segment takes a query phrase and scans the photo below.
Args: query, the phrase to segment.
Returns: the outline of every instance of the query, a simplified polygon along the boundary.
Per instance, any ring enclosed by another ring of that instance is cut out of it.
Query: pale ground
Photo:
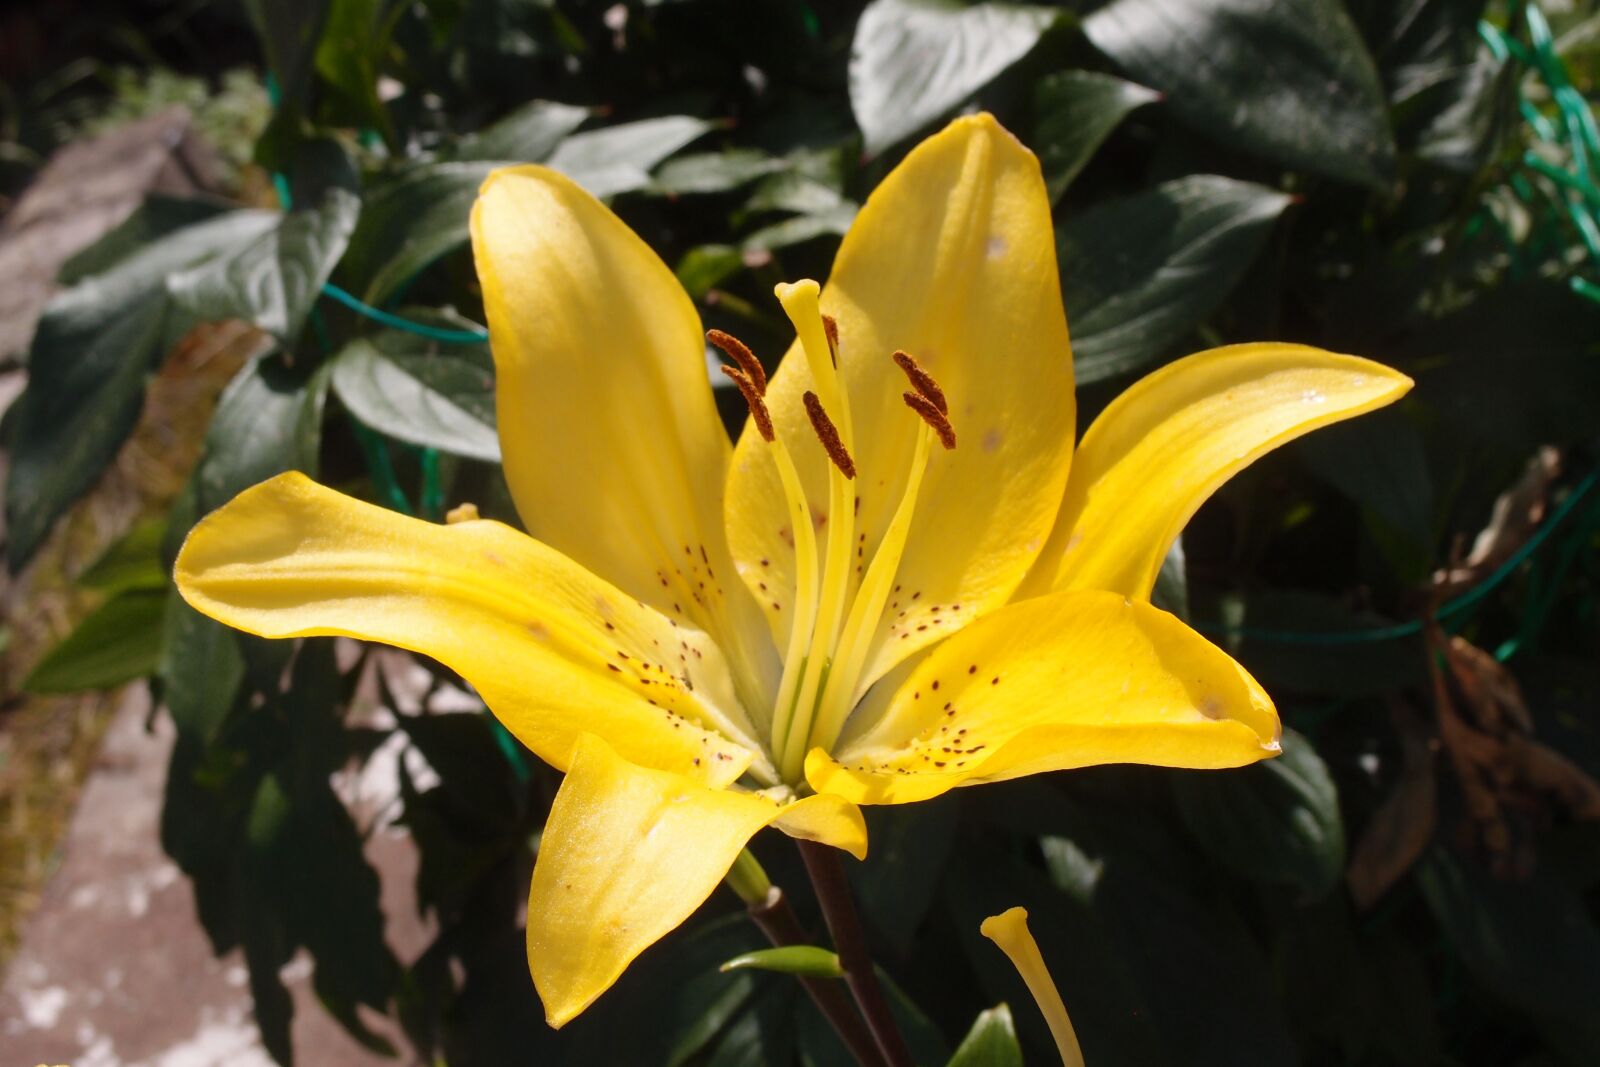
[[[237,952],[216,960],[196,919],[190,883],[163,853],[158,840],[159,812],[172,731],[163,715],[147,733],[148,704],[141,686],[131,687],[109,728],[61,849],[62,861],[23,930],[21,944],[0,986],[0,1067],[65,1064],[75,1067],[272,1067],[257,1038],[243,961]],[[319,1006],[309,986],[310,961],[298,958],[283,971],[297,1000],[293,1032],[298,1064],[314,1067],[372,1067],[405,1063],[368,1053],[348,1038]],[[404,896],[414,873],[412,853],[404,836],[381,829],[372,835],[367,853],[383,877],[390,941],[405,959],[413,955],[427,935],[410,917],[416,913]],[[366,801],[376,801],[384,783],[366,783]]]

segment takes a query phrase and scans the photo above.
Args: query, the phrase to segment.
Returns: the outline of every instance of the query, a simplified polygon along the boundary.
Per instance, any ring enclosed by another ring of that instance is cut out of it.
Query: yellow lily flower
[[[1191,356],[1138,382],[1089,429],[1074,459],[1074,384],[1047,197],[1036,158],[988,115],[960,118],[912,151],[868,199],[841,246],[826,289],[806,280],[778,289],[799,338],[770,383],[738,342],[718,334],[754,416],[731,449],[706,382],[702,323],[669,268],[605,206],[560,174],[535,165],[494,172],[473,209],[472,238],[491,333],[505,474],[530,536],[485,519],[435,525],[389,513],[288,473],[247,491],[195,527],[176,565],[179,590],[202,613],[263,637],[346,635],[400,646],[437,659],[468,679],[513,735],[566,775],[543,835],[530,890],[529,963],[551,1025],[562,1026],[600,995],[638,954],[698,908],[761,826],[865,855],[860,804],[919,801],[958,786],[1110,761],[1211,768],[1244,765],[1278,751],[1279,721],[1267,695],[1232,658],[1147,599],[1162,558],[1189,515],[1231,473],[1285,439],[1396,400],[1410,380],[1373,362],[1288,344],[1241,345]]]

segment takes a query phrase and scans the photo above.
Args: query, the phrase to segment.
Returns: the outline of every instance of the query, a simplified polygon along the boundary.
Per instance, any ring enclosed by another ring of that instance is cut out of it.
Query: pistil
[[[856,474],[851,416],[838,367],[840,339],[837,324],[819,310],[819,288],[813,280],[777,287],[777,297],[795,326],[814,386],[802,394],[803,407],[819,444],[829,459],[827,516],[814,519],[798,470],[765,405],[766,375],[749,348],[721,331],[710,331],[706,338],[738,365],[721,368],[744,395],[757,431],[769,447],[780,478],[794,534],[796,584],[784,665],[771,722],[770,752],[782,782],[801,782],[806,752],[813,746],[829,747],[836,741],[862,689],[863,674],[898,571],[935,440],[948,450],[957,443],[942,388],[909,354],[899,350],[892,355],[912,386],[903,399],[926,425],[919,429],[903,494],[868,563],[857,560],[865,545],[857,546],[854,485]],[[827,524],[826,547],[820,558],[815,526]]]
[[[807,280],[777,287],[776,294],[797,332],[817,391],[805,401],[807,411],[830,459],[827,545],[820,580],[820,594],[812,635],[793,709],[786,723],[786,734],[773,755],[786,782],[801,779],[804,756],[818,702],[831,668],[853,576],[851,553],[854,535],[852,428],[849,408],[838,370],[835,347],[819,305],[819,287],[815,281]]]
[[[919,432],[903,495],[878,545],[855,598],[837,646],[844,657],[836,663],[820,701],[820,709],[805,747],[832,748],[859,696],[860,677],[899,567],[935,436],[947,450],[955,447],[955,435],[946,413],[947,405],[941,389],[909,354],[897,350],[893,358],[907,376],[915,391],[903,394],[904,401],[927,423]]]
[[[741,390],[761,437],[767,442],[782,483],[795,540],[796,562],[796,581],[789,639],[775,704],[769,743],[776,762],[793,709],[811,635],[817,600],[817,547],[809,509],[798,471],[784,442],[777,437],[765,400],[766,376],[759,362],[743,343],[718,329],[707,332],[707,340],[740,365],[736,368],[723,365],[722,370]]]

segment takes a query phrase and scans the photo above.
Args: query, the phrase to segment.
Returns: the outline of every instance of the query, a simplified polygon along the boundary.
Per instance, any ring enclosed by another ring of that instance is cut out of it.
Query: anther
[[[830,458],[843,475],[848,479],[854,479],[856,472],[853,461],[843,445],[836,428],[825,412],[816,393],[808,390],[802,395],[808,416],[819,439]]]
[[[747,404],[751,415],[762,438],[769,443],[776,439],[770,414],[760,393],[754,383],[744,371],[727,365],[720,365],[721,371],[737,385]]]
[[[957,443],[955,433],[947,416],[939,410],[932,401],[919,393],[905,392],[903,396],[904,402],[935,430],[943,447],[951,451]]]
[[[824,314],[822,318],[825,333],[833,366],[837,369],[838,363],[839,334],[836,320],[831,316]]]
[[[763,367],[750,349],[735,337],[721,330],[713,329],[706,333],[707,341],[735,361],[754,386],[757,395],[764,396],[767,389],[767,378]]]
[[[942,415],[948,416],[948,407],[945,396],[941,388],[932,376],[925,371],[910,354],[902,350],[896,350],[891,357],[907,376],[916,392],[931,402]]]

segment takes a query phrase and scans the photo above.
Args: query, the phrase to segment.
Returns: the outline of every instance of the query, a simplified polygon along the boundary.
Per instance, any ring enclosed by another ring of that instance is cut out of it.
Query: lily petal
[[[866,830],[859,808],[835,797],[813,796],[784,806],[762,795],[713,788],[686,776],[634,766],[596,736],[582,738],[543,831],[530,891],[527,934],[530,968],[550,1025],[558,1028],[580,1013],[611,985],[642,951],[683,922],[708,898],[753,834],[772,823],[865,857]]]
[[[465,677],[512,733],[548,763],[564,768],[582,731],[603,735],[634,763],[675,770],[718,786],[735,780],[759,757],[721,654],[704,634],[677,625],[549,548],[501,523],[477,519],[443,526],[408,518],[324,488],[299,473],[285,473],[246,491],[194,527],[177,559],[174,576],[184,599],[203,613],[240,630],[266,637],[346,636],[390,644],[433,657]]]
[[[1265,453],[1307,432],[1392,403],[1411,389],[1412,379],[1379,363],[1301,345],[1260,342],[1212,349],[1169,364],[1128,387],[1091,425],[1080,446],[1055,529],[1026,591],[1097,588],[1147,600],[1167,550],[1194,512],[1226,480]]]
[[[839,363],[850,406],[863,559],[869,561],[899,502],[921,423],[902,401],[906,379],[890,358],[897,348],[909,352],[943,386],[958,442],[953,452],[937,451],[928,468],[897,577],[905,594],[878,627],[861,688],[908,655],[1006,599],[1024,576],[1048,534],[1067,475],[1074,431],[1073,385],[1067,328],[1060,295],[1048,197],[1036,158],[989,115],[960,118],[913,150],[872,193],[844,239],[819,303],[838,322]],[[793,588],[793,553],[778,474],[759,436],[747,427],[736,450],[729,486],[728,536],[742,573],[776,588]],[[773,379],[768,399],[774,422],[796,458],[809,500],[818,510],[827,504],[827,458],[814,436],[801,394],[817,388],[796,343]],[[781,640],[789,624],[786,611],[774,624]]]
[[[1278,752],[1279,721],[1269,698],[1239,664],[1175,617],[1146,603],[1103,591],[1071,591],[1013,604],[964,629],[930,651],[899,686],[880,718],[844,741],[832,757],[816,748],[807,756],[806,775],[813,788],[861,803],[903,803],[929,799],[957,786],[1106,763],[1131,763],[1190,768],[1220,768],[1246,765]]]
[[[734,578],[722,525],[722,499],[730,447],[707,382],[704,338],[694,305],[661,259],[605,206],[565,176],[541,166],[496,170],[486,181],[473,208],[471,231],[496,366],[498,420],[505,472],[520,514],[530,533],[649,605],[711,633],[764,692],[748,694],[754,707],[775,682],[776,661],[754,601]]]

